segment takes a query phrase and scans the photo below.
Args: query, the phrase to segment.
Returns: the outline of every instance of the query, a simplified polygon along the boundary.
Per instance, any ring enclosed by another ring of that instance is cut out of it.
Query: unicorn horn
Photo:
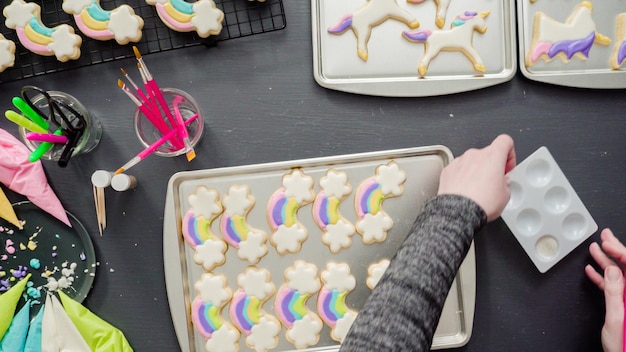
[[[483,18],[486,18],[490,13],[490,11],[486,11],[481,13],[480,12],[480,16]]]

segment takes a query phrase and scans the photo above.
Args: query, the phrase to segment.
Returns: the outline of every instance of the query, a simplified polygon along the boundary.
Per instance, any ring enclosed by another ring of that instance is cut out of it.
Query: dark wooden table
[[[116,86],[120,66],[129,70],[136,65],[133,58],[2,84],[0,92],[0,109],[12,109],[10,100],[24,84],[33,84],[49,90],[62,90],[75,96],[100,118],[105,132],[98,148],[77,158],[64,170],[51,162],[43,162],[49,181],[67,210],[79,217],[92,235],[100,264],[93,287],[84,305],[122,330],[137,351],[173,351],[179,349],[170,317],[164,281],[162,247],[163,212],[168,178],[178,171],[231,166],[439,144],[449,147],[456,156],[468,148],[484,146],[500,133],[508,133],[515,139],[519,161],[541,146],[547,146],[600,227],[611,227],[620,238],[626,241],[626,222],[624,217],[626,141],[624,122],[626,107],[625,91],[574,89],[532,82],[518,73],[510,82],[485,89],[454,95],[423,98],[387,98],[355,95],[324,89],[315,83],[312,72],[310,5],[309,1],[286,1],[287,24],[284,30],[221,42],[216,48],[195,47],[148,55],[143,58],[162,86],[177,87],[195,96],[206,116],[205,135],[196,149],[198,157],[189,164],[184,157],[174,158],[149,157],[129,172],[140,180],[136,190],[120,193],[107,189],[108,227],[103,237],[99,238],[89,177],[95,169],[116,169],[142,149],[133,131],[131,118],[135,106]],[[477,299],[473,335],[462,351],[599,351],[604,310],[603,295],[584,275],[583,267],[592,260],[586,247],[600,238],[598,232],[545,274],[539,273],[501,219],[487,226],[476,238]],[[0,127],[17,134],[17,127],[2,118]],[[21,196],[9,192],[11,200],[21,200]]]

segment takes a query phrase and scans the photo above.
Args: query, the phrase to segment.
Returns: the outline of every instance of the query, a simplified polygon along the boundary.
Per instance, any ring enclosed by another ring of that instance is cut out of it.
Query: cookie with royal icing
[[[263,305],[275,293],[275,287],[271,280],[269,271],[253,267],[249,267],[241,274],[239,274],[237,279],[239,288],[234,294],[229,307],[229,315],[232,322],[240,331],[246,335],[245,340],[246,344],[252,349],[258,352],[263,352],[276,347],[279,341],[278,336],[281,330],[281,325],[277,318],[269,314],[263,310]]]
[[[317,275],[317,267],[313,264],[305,262],[301,260],[297,260],[289,267],[285,271],[284,275],[285,283],[281,286],[277,292],[274,304],[276,315],[279,319],[287,328],[286,337],[297,349],[303,349],[318,343],[323,324],[319,316],[307,308],[307,301],[320,290],[320,281]]]
[[[437,9],[436,12],[435,23],[438,28],[443,28],[447,15],[447,11],[452,0],[434,0]],[[420,4],[425,2],[425,0],[407,0],[408,3],[416,4]]]
[[[391,262],[387,259],[383,259],[378,262],[368,265],[368,275],[366,281],[366,286],[372,290],[373,290],[388,267]]]
[[[356,223],[356,231],[361,234],[364,243],[369,244],[377,242],[382,242],[386,239],[387,233],[393,226],[393,219],[382,209],[382,204],[385,199],[402,195],[404,191],[403,185],[406,180],[406,174],[395,161],[391,161],[386,164],[376,167],[375,175],[363,181],[359,186],[355,194],[355,209],[358,219]]]
[[[321,274],[321,280],[323,285],[318,295],[317,302],[317,312],[324,323],[330,327],[332,339],[341,343],[347,334],[349,329],[357,315],[357,312],[349,308],[346,304],[346,297],[356,287],[356,281],[354,277],[351,273],[349,265],[345,263],[328,262],[326,268]]]
[[[320,179],[321,190],[317,195],[314,201],[312,209],[314,221],[323,232],[321,237],[324,244],[328,246],[332,253],[336,253],[343,249],[350,247],[352,243],[352,236],[355,232],[355,226],[339,212],[339,207],[342,201],[352,192],[352,188],[348,182],[346,173],[342,171],[338,171],[333,169],[329,169],[324,177]]]
[[[41,9],[39,5],[31,2],[28,3],[22,0],[11,0],[13,1],[2,10],[5,17],[5,24],[7,28],[16,30],[20,43],[27,49],[36,54],[44,56],[56,56],[57,60],[64,62],[78,59],[81,53],[80,48],[82,41],[81,37],[75,34],[73,27],[66,24],[62,24],[51,28],[44,25],[41,20]]]
[[[218,8],[213,0],[200,0],[193,2],[188,2],[184,0],[145,0],[150,5],[155,6],[158,15],[164,24],[171,29],[178,32],[191,32],[195,31],[200,37],[206,38],[212,35],[217,35],[221,32],[224,15],[223,11]]]
[[[0,72],[3,72],[6,68],[13,67],[15,59],[15,53],[16,47],[14,42],[5,38],[1,33],[0,36]]]
[[[189,195],[188,200],[190,207],[182,221],[182,232],[184,240],[190,247],[194,249],[194,261],[208,271],[223,264],[226,260],[225,255],[227,248],[227,244],[213,233],[212,226],[213,221],[221,214],[223,209],[219,197],[218,191],[204,186],[198,186],[193,194]]]
[[[250,193],[249,185],[234,185],[229,188],[222,202],[224,207],[224,211],[220,219],[220,228],[223,239],[230,245],[237,249],[238,257],[243,260],[248,261],[251,265],[256,263],[268,252],[266,244],[267,239],[267,235],[264,231],[254,228],[248,224],[247,220],[248,214],[255,204],[255,199]]]
[[[194,285],[197,295],[192,302],[191,309],[192,322],[195,328],[206,340],[205,348],[207,352],[238,351],[239,347],[238,342],[240,337],[240,333],[233,325],[226,321],[222,315],[222,310],[232,298],[232,291],[228,286],[225,275],[215,275],[211,273],[204,273]]]
[[[291,173],[284,175],[282,179],[282,187],[275,191],[269,199],[267,207],[267,217],[269,226],[273,232],[270,237],[270,241],[279,254],[294,253],[299,251],[303,242],[307,239],[308,233],[306,228],[297,218],[297,212],[299,208],[312,202],[315,196],[313,189],[313,178],[305,174],[300,169],[294,169]]]
[[[626,59],[626,12],[624,13],[620,13],[616,18],[616,42],[613,51],[611,55],[610,62],[612,69],[617,70],[619,69]]]

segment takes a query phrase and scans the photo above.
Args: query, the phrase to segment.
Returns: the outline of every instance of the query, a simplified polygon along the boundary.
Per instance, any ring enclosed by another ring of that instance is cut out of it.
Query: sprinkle
[[[29,263],[32,268],[38,270],[41,266],[39,259],[35,258],[32,258]]]
[[[56,245],[52,247],[53,248],[51,249],[56,251],[57,250],[57,246]]]
[[[57,253],[56,252],[52,252],[51,256],[54,258],[56,258],[57,257]]]
[[[95,273],[90,273],[89,275],[93,277],[94,275],[95,277]]]
[[[0,260],[3,260],[4,261],[8,260],[8,255],[4,254],[1,256],[0,255]]]
[[[58,240],[60,237],[60,235],[59,234],[55,234],[55,236]]]
[[[112,274],[115,270],[112,268],[110,268],[109,272],[110,271]]]
[[[13,229],[9,229],[7,232],[7,234],[11,235],[14,234],[14,230]]]
[[[34,240],[29,240],[27,247],[32,251],[34,251],[37,247],[37,242],[33,241]]]
[[[20,243],[19,246],[22,251],[26,249],[26,245],[25,245],[22,243]]]
[[[79,258],[82,260],[80,261],[84,261],[86,260],[86,256],[84,252],[81,252],[79,256]]]

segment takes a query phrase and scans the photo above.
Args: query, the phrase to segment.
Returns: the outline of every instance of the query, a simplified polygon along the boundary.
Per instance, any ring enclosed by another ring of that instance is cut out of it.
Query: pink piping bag
[[[31,152],[23,143],[9,133],[0,128],[0,181],[10,189],[25,196],[34,204],[55,217],[64,223],[71,227],[67,214],[61,203],[49,185],[40,161],[30,162],[28,159]]]

